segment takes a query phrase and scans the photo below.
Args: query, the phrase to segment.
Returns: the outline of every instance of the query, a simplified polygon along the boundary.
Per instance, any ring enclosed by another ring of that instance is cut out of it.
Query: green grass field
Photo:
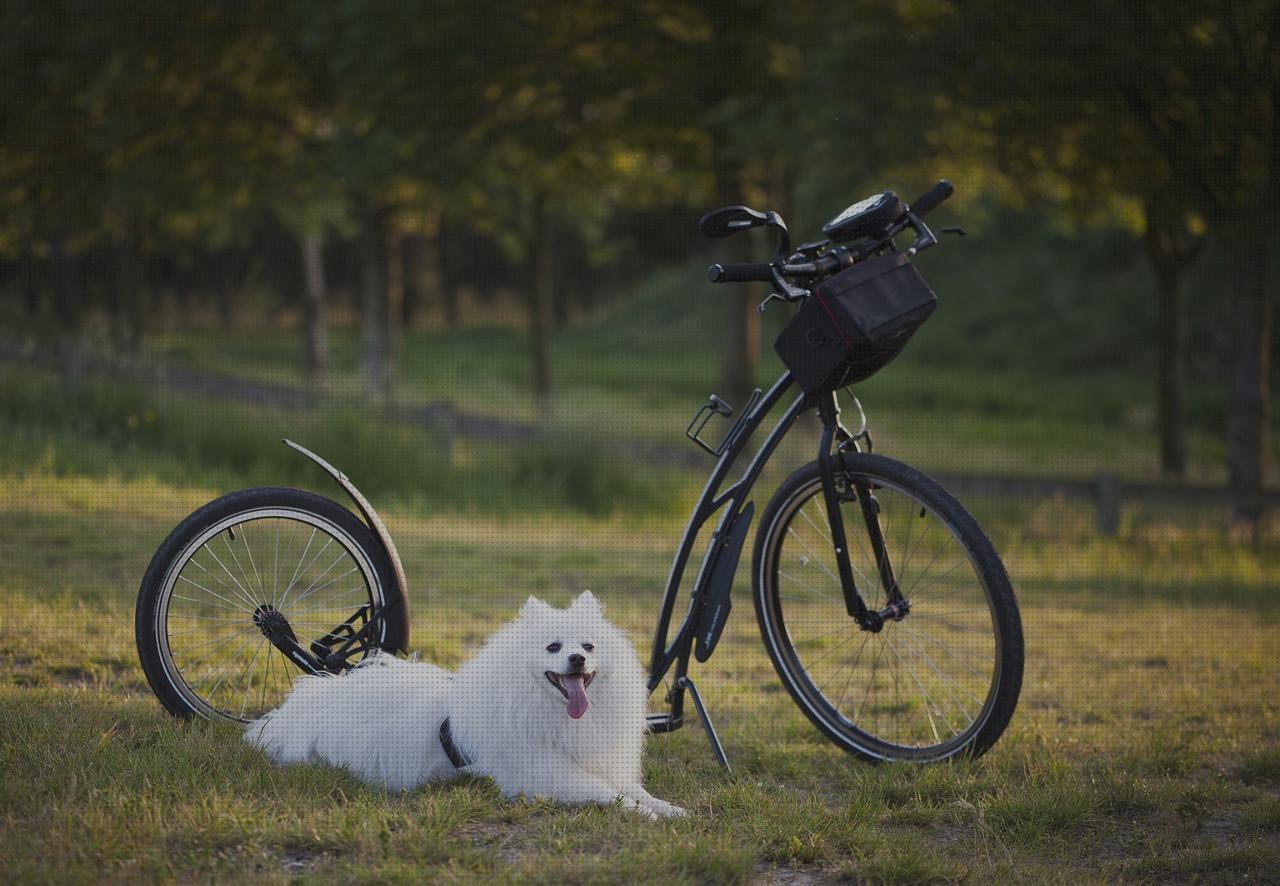
[[[14,880],[293,879],[368,881],[799,881],[843,877],[874,882],[1119,880],[1235,882],[1270,879],[1280,864],[1280,671],[1280,546],[1273,534],[1258,548],[1232,544],[1211,516],[1196,522],[1155,513],[1128,513],[1120,537],[1095,539],[1089,514],[1059,502],[1028,506],[973,502],[1004,553],[1019,592],[1027,638],[1027,672],[1019,711],[1002,741],[982,760],[928,768],[861,765],[830,746],[793,707],[762,652],[743,577],[728,636],[709,664],[695,670],[736,770],[731,779],[718,770],[695,721],[675,735],[650,737],[645,778],[653,793],[691,809],[687,820],[653,823],[619,810],[502,802],[490,783],[472,780],[388,796],[325,767],[273,768],[229,727],[174,723],[149,693],[131,639],[135,588],[153,548],[178,519],[219,490],[141,479],[89,479],[31,472],[0,478],[4,602],[0,622],[0,855]],[[563,606],[578,589],[592,587],[643,650],[680,521],[660,516],[425,514],[410,507],[388,514],[410,578],[414,648],[430,659],[452,665],[532,592]]]
[[[1020,599],[1028,649],[1022,699],[1008,732],[984,759],[927,768],[862,765],[829,745],[792,704],[760,645],[746,569],[740,569],[728,631],[713,660],[693,669],[736,771],[729,778],[716,765],[698,725],[649,739],[645,781],[654,794],[691,810],[688,819],[653,823],[617,809],[507,803],[482,779],[386,795],[328,767],[273,768],[229,727],[173,722],[149,692],[134,650],[132,605],[154,548],[186,513],[224,492],[256,484],[294,485],[341,497],[321,473],[278,443],[287,434],[343,468],[382,510],[404,558],[410,586],[413,649],[429,660],[454,666],[531,593],[560,605],[588,587],[645,652],[671,557],[702,478],[686,469],[618,451],[621,438],[672,446],[716,379],[718,295],[690,268],[659,274],[595,314],[558,331],[552,346],[557,388],[547,428],[517,443],[464,438],[384,421],[358,397],[358,335],[335,329],[333,402],[309,412],[257,408],[87,378],[72,388],[47,371],[0,366],[0,786],[0,871],[12,882],[184,881],[531,882],[1216,882],[1275,881],[1280,865],[1280,522],[1274,514],[1254,537],[1232,527],[1224,511],[1125,506],[1115,537],[1099,538],[1089,507],[1067,501],[966,500],[1002,553]],[[1063,243],[1031,242],[1017,264],[939,249],[935,277],[953,280],[938,313],[896,365],[860,388],[879,450],[934,471],[1152,478],[1158,473],[1151,404],[1150,296],[1139,266],[1109,254],[1106,240],[1078,242],[1080,262],[1060,268]],[[407,404],[447,400],[468,411],[531,421],[538,415],[526,383],[527,342],[516,328],[411,331],[401,357],[396,398]],[[264,322],[231,330],[176,327],[148,339],[150,354],[195,368],[300,384],[298,337]],[[1191,479],[1222,482],[1222,384],[1199,362],[1192,373]],[[789,471],[813,457],[814,429],[805,427],[785,443],[759,485],[758,507]],[[766,325],[762,382],[776,369]],[[995,232],[1018,249],[1017,231]]]

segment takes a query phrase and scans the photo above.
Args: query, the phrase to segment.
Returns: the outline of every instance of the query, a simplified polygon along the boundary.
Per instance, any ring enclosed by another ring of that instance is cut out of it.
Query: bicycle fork
[[[822,423],[818,460],[830,532],[840,581],[848,614],[865,630],[876,632],[881,630],[886,620],[901,620],[909,610],[896,581],[879,520],[879,505],[869,484],[846,478],[846,482],[858,501],[877,566],[878,577],[885,592],[887,604],[882,610],[869,609],[857,588],[850,560],[843,516],[840,508],[841,492],[836,483],[836,469],[833,464],[835,444],[846,444],[853,439],[839,421],[840,412],[837,395],[831,392],[819,396],[817,407]]]

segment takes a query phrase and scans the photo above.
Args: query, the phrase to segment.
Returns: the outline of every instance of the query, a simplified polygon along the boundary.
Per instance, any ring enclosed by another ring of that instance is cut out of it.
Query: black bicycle
[[[714,210],[699,221],[702,232],[713,239],[762,225],[777,230],[778,247],[771,262],[711,266],[712,282],[768,281],[775,291],[767,298],[800,305],[774,346],[788,369],[766,392],[757,389],[716,446],[701,439],[712,416],[732,417],[733,409],[714,394],[694,417],[685,434],[717,459],[677,551],[658,615],[650,666],[651,693],[671,674],[666,711],[648,717],[652,733],[681,727],[685,692],[690,694],[719,762],[729,765],[689,671],[691,658],[705,663],[719,643],[731,605],[730,590],[756,509],[749,495],[766,463],[803,413],[816,409],[822,428],[816,460],[790,474],[763,510],[755,536],[752,570],[754,606],[765,646],[785,687],[808,718],[837,745],[866,760],[934,761],[985,752],[1003,733],[1017,704],[1023,668],[1022,628],[1013,589],[996,551],[975,520],[940,484],[906,464],[873,453],[865,420],[853,434],[842,425],[838,393],[889,364],[932,311],[937,299],[909,260],[938,241],[922,218],[953,192],[945,180],[909,206],[889,190],[852,205],[824,227],[825,238],[793,249],[781,216],[736,206]],[[153,690],[172,714],[246,722],[279,705],[299,673],[340,673],[377,650],[406,651],[410,629],[405,577],[394,543],[371,505],[343,473],[300,445],[284,441],[326,470],[353,500],[358,514],[328,499],[295,489],[263,488],[231,493],[197,510],[172,531],[155,555],[140,586],[135,630],[142,664]],[[694,581],[684,619],[671,636],[672,615],[699,532],[714,516],[717,520]],[[763,421],[795,388],[799,388],[735,481],[725,483]],[[908,229],[915,236],[904,251],[896,239]]]

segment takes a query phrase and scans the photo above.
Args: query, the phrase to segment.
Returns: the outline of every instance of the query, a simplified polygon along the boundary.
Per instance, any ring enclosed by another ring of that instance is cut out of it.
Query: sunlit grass
[[[484,780],[424,788],[390,798],[326,767],[272,768],[228,727],[176,723],[163,713],[145,685],[133,648],[132,606],[138,580],[159,538],[205,495],[151,479],[0,478],[0,594],[0,822],[0,851],[11,877],[81,880],[170,878],[477,879],[735,881],[806,874],[900,881],[967,877],[978,881],[1134,878],[1262,878],[1280,862],[1275,808],[1280,772],[1274,748],[1280,732],[1275,663],[1280,660],[1280,566],[1273,546],[1237,546],[1191,519],[1137,520],[1119,538],[1087,544],[1067,505],[1048,517],[982,501],[1020,593],[1027,644],[1027,670],[1019,709],[1004,739],[982,760],[924,768],[862,765],[830,746],[782,690],[757,636],[744,569],[728,631],[713,660],[693,669],[736,771],[731,779],[718,770],[695,719],[677,734],[650,737],[645,776],[653,793],[691,809],[690,819],[654,824],[616,810],[505,803]],[[410,575],[414,649],[430,660],[454,666],[531,592],[560,604],[590,586],[643,652],[680,523],[672,518],[423,515],[391,507],[388,518]]]

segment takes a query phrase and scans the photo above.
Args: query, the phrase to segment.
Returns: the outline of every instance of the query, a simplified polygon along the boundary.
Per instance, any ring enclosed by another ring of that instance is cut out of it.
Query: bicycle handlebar
[[[787,282],[789,278],[803,278],[828,275],[852,264],[881,248],[908,227],[916,232],[917,240],[907,252],[910,257],[937,243],[937,239],[923,222],[922,218],[954,194],[954,186],[943,178],[907,208],[905,212],[884,231],[884,236],[870,246],[852,250],[841,246],[821,255],[801,252],[812,256],[811,261],[794,263],[783,260],[787,250],[785,229],[777,219],[784,233],[774,262],[714,264],[707,270],[712,283],[735,283],[758,282],[774,283],[780,291],[773,296],[785,301],[795,301],[808,295],[808,291],[794,286]],[[828,240],[810,245],[819,248],[827,245]]]
[[[757,263],[713,264],[708,270],[708,275],[711,282],[716,283],[765,282],[773,282],[773,268],[771,263]]]
[[[910,205],[910,209],[918,218],[922,218],[951,196],[954,192],[954,187],[950,182],[944,179],[935,184],[932,188]]]

